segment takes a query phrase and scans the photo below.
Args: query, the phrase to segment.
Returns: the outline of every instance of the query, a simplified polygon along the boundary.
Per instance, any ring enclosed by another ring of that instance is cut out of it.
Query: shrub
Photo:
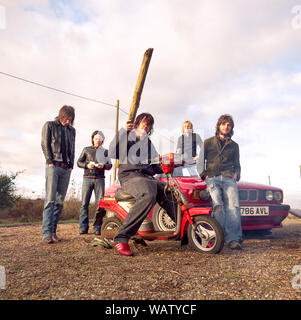
[[[44,199],[35,199],[37,200],[19,198],[15,202],[11,208],[7,208],[0,210],[0,223],[5,224],[9,223],[22,222],[42,222],[42,215],[44,204]],[[72,199],[64,201],[64,206],[61,214],[60,221],[69,220],[74,220],[78,221],[79,217],[81,202],[75,199]],[[94,215],[95,208],[95,204],[91,203],[89,206],[89,218],[92,219]]]
[[[20,172],[8,174],[4,172],[0,172],[0,209],[11,208],[14,204],[20,197],[15,195],[16,189],[15,180],[17,176]]]

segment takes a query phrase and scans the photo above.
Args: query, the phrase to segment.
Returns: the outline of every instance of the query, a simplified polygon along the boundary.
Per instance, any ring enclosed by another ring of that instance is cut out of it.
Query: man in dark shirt
[[[71,171],[73,168],[74,163],[75,141],[75,130],[72,125],[75,117],[75,112],[73,107],[64,105],[60,110],[59,114],[55,119],[55,121],[47,121],[44,125],[42,131],[42,139],[41,144],[46,162],[46,182],[45,201],[44,205],[42,227],[43,241],[47,243],[57,242],[61,240],[56,234],[57,226],[63,206],[63,202],[68,188]]]
[[[203,149],[200,153],[197,167],[202,179],[206,179],[207,188],[211,197],[215,217],[223,228],[225,236],[225,241],[232,250],[241,250],[242,237],[241,220],[238,191],[236,181],[240,180],[240,173],[239,148],[238,144],[231,139],[233,134],[234,122],[230,115],[222,115],[218,120],[216,126],[216,134],[215,136],[205,140]]]
[[[103,133],[97,130],[93,132],[91,137],[92,145],[84,148],[77,162],[78,167],[83,168],[84,172],[82,188],[82,201],[79,218],[79,234],[87,234],[89,227],[89,205],[93,190],[95,194],[95,202],[96,210],[94,215],[93,230],[94,234],[100,235],[100,232],[103,219],[106,212],[103,208],[98,207],[99,200],[103,198],[105,189],[105,170],[110,170],[112,166],[110,159],[108,157],[108,151],[102,147],[105,138]]]
[[[114,245],[118,252],[123,255],[134,255],[128,244],[129,239],[136,233],[144,220],[156,202],[159,202],[170,216],[172,220],[175,220],[175,216],[172,203],[171,195],[167,192],[168,200],[165,195],[164,188],[165,184],[161,181],[157,180],[153,177],[156,173],[164,173],[159,165],[151,162],[159,155],[149,138],[155,121],[150,113],[143,113],[138,115],[134,123],[127,122],[126,127],[121,129],[118,135],[111,143],[109,149],[109,157],[120,160],[118,177],[123,190],[131,195],[136,199],[135,203],[130,209],[122,225],[115,236],[114,241]]]

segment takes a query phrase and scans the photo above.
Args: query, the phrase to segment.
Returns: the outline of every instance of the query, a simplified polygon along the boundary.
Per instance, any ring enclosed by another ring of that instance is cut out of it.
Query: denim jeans
[[[61,212],[63,208],[63,202],[65,198],[67,191],[69,183],[71,173],[70,169],[65,169],[60,167],[52,166],[46,166],[45,174],[46,178],[45,199],[43,213],[42,229],[42,233],[44,237],[49,236],[56,234],[57,224],[59,220]]]
[[[82,203],[81,205],[79,219],[80,231],[88,231],[89,227],[89,205],[93,190],[95,194],[95,202],[96,210],[94,216],[93,227],[93,231],[96,232],[100,231],[102,223],[103,217],[105,214],[105,210],[98,207],[99,200],[103,198],[104,194],[105,186],[105,178],[99,178],[96,179],[92,178],[85,178],[84,176],[82,187]]]
[[[206,179],[207,188],[210,194],[212,201],[214,216],[220,224],[223,229],[225,237],[225,242],[228,243],[234,240],[241,241],[242,237],[241,218],[239,202],[239,197],[237,185],[236,180],[220,175],[219,176]],[[216,211],[216,206],[221,206],[221,210]]]

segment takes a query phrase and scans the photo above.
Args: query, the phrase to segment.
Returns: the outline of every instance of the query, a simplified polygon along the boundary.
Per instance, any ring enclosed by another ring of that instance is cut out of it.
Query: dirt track
[[[175,241],[165,242],[154,241],[148,243],[148,248],[136,247],[131,243],[135,256],[131,257],[119,256],[115,250],[92,246],[94,234],[78,235],[78,224],[59,224],[58,235],[65,239],[60,243],[48,245],[41,242],[41,226],[0,227],[0,264],[6,268],[6,289],[0,289],[0,300],[15,299],[168,299],[176,300],[181,299],[201,300],[206,299],[301,299],[301,289],[292,288],[292,281],[299,275],[292,273],[293,266],[301,264],[301,219],[286,219],[283,229],[274,229],[273,234],[265,237],[244,239],[242,252],[232,251],[226,246],[219,255],[200,254],[185,247],[180,247],[180,243]],[[297,286],[301,287],[301,283],[297,281]]]

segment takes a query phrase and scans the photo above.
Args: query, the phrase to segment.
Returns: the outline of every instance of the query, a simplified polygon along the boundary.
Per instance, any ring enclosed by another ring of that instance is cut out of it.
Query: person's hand
[[[51,163],[47,165],[50,167],[53,167],[55,165]]]
[[[131,132],[129,131],[133,130],[134,126],[133,122],[132,122],[129,120],[128,120],[125,125],[125,128],[127,132]]]
[[[87,166],[89,169],[93,169],[95,165],[93,165],[95,164],[90,162]]]
[[[101,169],[104,168],[104,164],[100,163],[98,163],[97,168]]]

